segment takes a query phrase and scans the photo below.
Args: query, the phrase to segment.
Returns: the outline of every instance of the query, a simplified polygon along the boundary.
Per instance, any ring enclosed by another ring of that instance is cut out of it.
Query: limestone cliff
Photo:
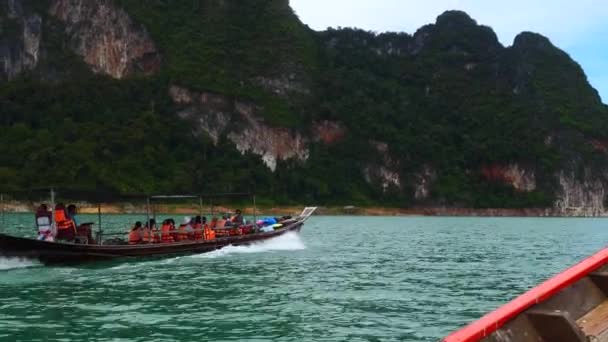
[[[0,79],[11,80],[24,73],[36,69],[41,61],[46,63],[49,56],[44,46],[58,50],[64,47],[51,44],[65,44],[88,65],[93,72],[107,75],[120,80],[130,75],[139,74],[149,75],[159,71],[161,64],[161,57],[155,44],[144,27],[135,23],[129,15],[110,0],[91,1],[79,0],[43,0],[34,3],[30,0],[0,0]],[[45,79],[52,70],[44,70],[39,77]],[[64,25],[58,28],[52,20],[58,20]],[[57,37],[58,29],[63,31],[63,36]]]
[[[364,168],[363,173],[365,180],[372,185],[379,186],[381,190],[385,193],[390,190],[400,190],[402,186],[402,181],[398,169],[400,162],[390,155],[389,147],[387,143],[375,141],[371,141],[370,144],[378,155],[374,162],[370,163]]]
[[[520,33],[511,46],[502,46],[492,29],[478,24],[464,12],[448,11],[414,33],[375,33],[352,29],[332,29],[316,33],[300,22],[286,0],[231,1],[0,0],[0,101],[3,105],[0,123],[0,183],[27,185],[42,178],[62,182],[66,173],[86,186],[101,185],[112,189],[140,191],[227,190],[252,186],[251,173],[269,198],[316,202],[399,203],[463,214],[454,207],[525,209],[540,215],[604,215],[608,183],[608,112],[578,64],[544,37],[531,33]],[[48,150],[59,150],[73,145],[77,151],[66,150],[70,160],[79,159],[77,169],[65,161],[49,167]],[[222,173],[223,168],[244,168],[231,162],[241,153],[255,164],[255,172]],[[208,170],[207,151],[214,151],[212,165],[220,171]],[[49,169],[48,175],[21,171]],[[29,143],[22,142],[24,136],[33,137]]]
[[[606,216],[606,212],[604,203],[606,199],[606,183],[599,178],[592,175],[591,170],[585,168],[583,177],[578,177],[572,172],[561,171],[557,176],[559,180],[559,188],[556,202],[555,203],[555,214],[563,216]]]
[[[515,190],[523,192],[530,192],[536,190],[537,187],[535,174],[533,170],[525,168],[515,163],[505,166],[496,164],[482,167],[481,173],[485,179],[490,182],[500,182],[512,186]]]
[[[415,189],[414,198],[419,201],[424,201],[429,199],[433,185],[437,178],[436,172],[430,165],[426,165],[422,167],[422,169],[416,176]]]
[[[296,159],[303,162],[308,159],[309,152],[307,146],[308,140],[299,133],[283,128],[269,127],[259,117],[259,111],[264,110],[251,103],[232,99],[218,94],[195,92],[175,85],[170,87],[170,94],[173,100],[180,105],[182,109],[177,113],[181,118],[192,121],[200,131],[208,134],[216,144],[221,136],[225,136],[234,143],[237,149],[242,153],[250,152],[259,155],[267,166],[274,171],[279,160]]]
[[[83,58],[95,73],[102,73],[118,79],[137,73],[150,74],[157,72],[160,67],[160,55],[155,45],[144,27],[135,23],[124,10],[115,6],[111,0],[53,0],[49,10],[50,14],[65,23],[65,32],[69,38],[69,44],[71,49]]]
[[[33,70],[39,63],[42,34],[42,19],[40,15],[27,10],[22,7],[21,1],[17,0],[4,0],[0,2],[1,13],[6,13],[0,19],[1,28],[0,33],[0,44],[0,80],[11,80],[23,72]]]

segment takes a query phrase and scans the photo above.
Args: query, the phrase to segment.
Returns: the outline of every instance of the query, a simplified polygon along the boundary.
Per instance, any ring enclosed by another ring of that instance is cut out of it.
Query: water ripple
[[[436,341],[444,335],[491,310],[557,272],[603,247],[608,235],[603,220],[551,219],[417,218],[350,218],[314,217],[300,235],[293,234],[249,247],[229,247],[212,253],[161,260],[140,260],[95,267],[49,268],[24,260],[0,259],[0,340],[45,341],[189,341],[202,340],[225,341]],[[134,218],[117,216],[109,218],[110,224],[120,225]],[[28,222],[29,218],[17,215],[10,219]]]

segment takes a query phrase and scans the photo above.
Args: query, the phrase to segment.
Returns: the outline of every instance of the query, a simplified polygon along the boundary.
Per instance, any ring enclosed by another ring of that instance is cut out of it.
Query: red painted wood
[[[486,315],[462,329],[446,337],[443,342],[471,342],[478,341],[488,336],[517,316],[534,305],[544,301],[550,298],[565,288],[578,281],[608,262],[608,249],[605,249],[586,259],[580,263],[553,277],[510,302],[496,310]]]

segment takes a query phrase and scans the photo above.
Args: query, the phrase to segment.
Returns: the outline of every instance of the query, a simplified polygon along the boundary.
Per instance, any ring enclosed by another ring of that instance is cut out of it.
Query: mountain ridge
[[[543,36],[525,32],[518,35],[511,46],[502,46],[492,28],[480,25],[463,11],[447,11],[414,33],[373,33],[355,29],[314,31],[301,23],[286,1],[270,0],[251,2],[208,0],[181,2],[130,0],[105,0],[94,2],[79,0],[1,0],[0,59],[5,67],[0,70],[0,99],[2,106],[0,180],[9,187],[23,187],[48,181],[124,191],[211,191],[254,190],[279,203],[298,201],[415,206],[550,208],[558,215],[603,215],[608,175],[603,171],[608,160],[607,109],[576,62]]]

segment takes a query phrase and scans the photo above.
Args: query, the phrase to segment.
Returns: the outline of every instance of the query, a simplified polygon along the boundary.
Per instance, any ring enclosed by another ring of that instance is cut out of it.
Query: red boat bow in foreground
[[[608,341],[608,249],[604,249],[580,263],[548,280],[495,311],[486,315],[479,320],[445,338],[443,342],[462,342],[477,341],[500,342],[534,342]]]

